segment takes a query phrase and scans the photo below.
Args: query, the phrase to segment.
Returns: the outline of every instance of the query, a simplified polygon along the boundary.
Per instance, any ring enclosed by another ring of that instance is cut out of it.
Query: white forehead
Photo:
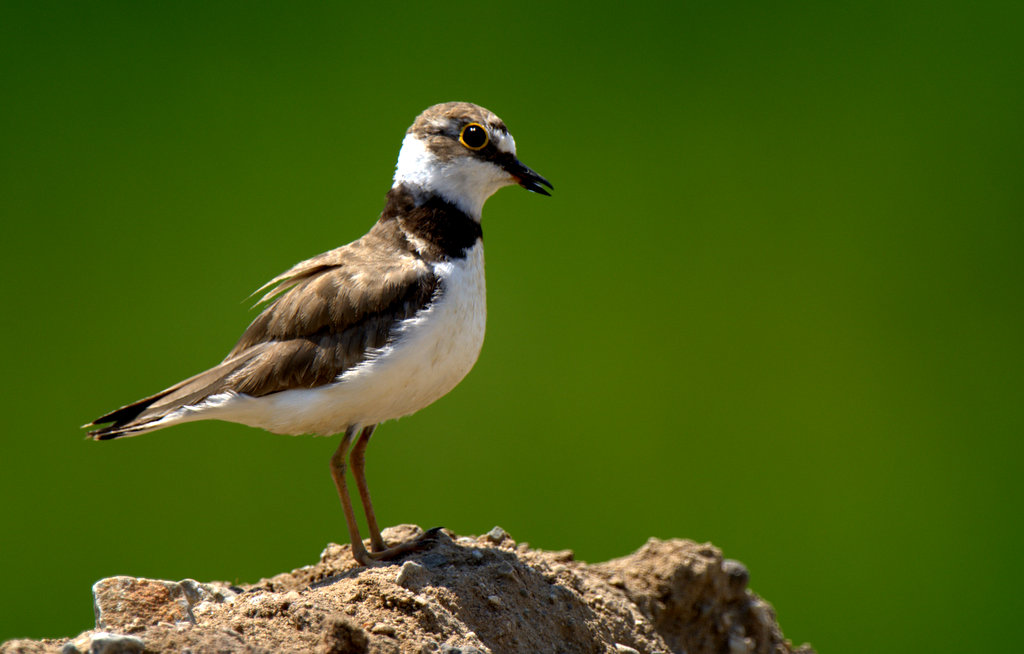
[[[514,155],[516,154],[516,148],[514,139],[512,135],[501,130],[492,130],[491,133],[492,138],[496,146],[500,151]]]

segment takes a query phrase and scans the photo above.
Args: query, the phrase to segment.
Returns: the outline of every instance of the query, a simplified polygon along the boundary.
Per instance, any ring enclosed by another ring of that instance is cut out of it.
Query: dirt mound
[[[472,538],[441,532],[435,548],[367,568],[355,566],[348,546],[328,545],[318,563],[243,587],[186,580],[177,582],[121,577],[102,579],[92,587],[98,627],[69,640],[15,640],[0,645],[0,654],[49,652],[111,654],[138,652],[262,652],[500,654],[515,652],[606,653],[685,652],[689,654],[814,654],[808,645],[794,649],[779,630],[772,607],[747,589],[748,573],[741,563],[724,559],[717,548],[688,541],[652,539],[628,557],[597,564],[575,561],[572,551],[550,552],[518,545],[498,526],[482,537]],[[422,534],[418,527],[405,525],[385,530],[385,538],[394,543]]]

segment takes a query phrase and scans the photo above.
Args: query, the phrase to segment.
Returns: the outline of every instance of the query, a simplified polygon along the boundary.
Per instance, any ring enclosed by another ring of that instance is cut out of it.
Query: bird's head
[[[514,139],[501,119],[486,109],[470,103],[452,102],[432,106],[419,115],[407,132],[399,155],[393,186],[405,185],[426,194],[438,194],[478,220],[485,200],[501,187],[517,184],[528,190],[545,195],[550,195],[544,186],[554,190],[550,182],[517,160]]]

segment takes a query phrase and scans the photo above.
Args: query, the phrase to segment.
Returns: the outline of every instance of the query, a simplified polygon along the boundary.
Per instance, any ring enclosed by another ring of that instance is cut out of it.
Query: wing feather
[[[110,424],[90,432],[91,437],[101,440],[146,431],[148,426],[182,407],[197,405],[210,396],[231,391],[257,397],[289,389],[312,388],[333,382],[345,371],[362,362],[373,349],[387,345],[396,325],[429,305],[440,285],[430,266],[410,249],[393,224],[379,222],[364,238],[297,264],[256,291],[266,291],[259,302],[267,305],[220,364],[158,393],[98,418],[86,427]]]

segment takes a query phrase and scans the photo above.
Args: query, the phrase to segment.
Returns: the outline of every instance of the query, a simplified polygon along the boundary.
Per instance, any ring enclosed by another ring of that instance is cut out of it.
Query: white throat
[[[393,187],[404,184],[421,189],[426,193],[437,194],[453,204],[475,220],[480,221],[483,204],[498,189],[515,183],[515,179],[496,165],[468,156],[455,157],[447,161],[443,161],[430,151],[424,141],[411,134],[407,134],[398,157]]]

